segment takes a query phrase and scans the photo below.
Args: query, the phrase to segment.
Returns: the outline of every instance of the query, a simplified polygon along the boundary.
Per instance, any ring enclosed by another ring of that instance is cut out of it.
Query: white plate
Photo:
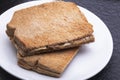
[[[6,25],[10,20],[14,12],[17,10],[27,7],[39,4],[47,1],[48,0],[44,0],[40,1],[34,1],[21,4],[9,9],[0,16],[0,52],[0,66],[8,72],[17,77],[22,78],[20,79],[33,80],[80,80],[87,79],[93,76],[99,72],[106,66],[110,59],[112,54],[113,48],[113,43],[111,35],[106,25],[95,15],[91,12],[85,9],[86,8],[79,7],[81,10],[85,15],[90,23],[92,23],[94,30],[95,42],[93,43],[87,44],[81,47],[80,51],[79,52],[72,62],[70,64],[63,74],[60,78],[56,78],[43,75],[39,74],[38,73],[23,69],[17,65],[16,51],[12,44],[11,43],[5,32],[6,28]]]

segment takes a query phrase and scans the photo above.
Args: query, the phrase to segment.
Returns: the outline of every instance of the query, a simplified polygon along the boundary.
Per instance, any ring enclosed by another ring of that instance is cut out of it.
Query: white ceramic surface
[[[113,43],[111,35],[107,27],[96,15],[82,7],[79,7],[83,13],[84,13],[88,20],[93,26],[95,39],[95,42],[88,44],[84,45],[81,47],[79,52],[73,60],[60,78],[56,78],[43,75],[39,74],[38,73],[23,69],[17,65],[16,51],[12,44],[11,43],[5,32],[6,28],[6,25],[10,20],[12,16],[15,11],[23,8],[35,5],[40,4],[49,0],[42,0],[40,1],[34,1],[21,4],[11,8],[5,12],[0,16],[0,66],[8,72],[17,77],[22,78],[20,79],[31,80],[80,80],[87,79],[93,76],[102,70],[106,65],[109,61],[111,57],[113,49]]]

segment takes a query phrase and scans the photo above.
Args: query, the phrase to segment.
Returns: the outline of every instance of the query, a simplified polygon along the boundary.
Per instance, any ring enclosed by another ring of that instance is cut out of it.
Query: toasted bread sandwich
[[[18,61],[18,65],[26,69],[35,71],[39,73],[44,74],[49,76],[60,77],[60,76],[64,71],[65,69],[71,61],[76,54],[79,49],[77,48],[72,48],[74,49],[63,50],[50,53],[41,54],[32,56],[22,57],[19,53],[19,52],[17,53]]]
[[[18,47],[21,52],[21,56],[27,56],[37,54],[41,54],[41,53],[54,51],[64,49],[75,47],[76,47],[82,44],[87,43],[94,41],[94,36],[92,35],[93,31],[92,25],[89,23],[84,15],[80,10],[75,3],[69,2],[59,1],[55,1],[57,2],[53,2],[45,3],[40,5],[34,6],[24,9],[16,11],[13,16],[11,20],[7,25],[7,31],[6,31],[8,35],[11,39]]]

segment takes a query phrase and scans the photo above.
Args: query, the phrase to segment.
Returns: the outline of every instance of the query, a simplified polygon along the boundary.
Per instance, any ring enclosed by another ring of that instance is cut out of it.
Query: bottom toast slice
[[[19,52],[17,53],[18,61],[18,65],[26,69],[32,70],[37,72],[40,73],[47,75],[56,77],[60,77],[60,76],[71,61],[76,54],[79,49],[78,47],[76,48],[75,48],[64,50],[54,52],[50,53],[46,53],[32,56],[22,57]]]

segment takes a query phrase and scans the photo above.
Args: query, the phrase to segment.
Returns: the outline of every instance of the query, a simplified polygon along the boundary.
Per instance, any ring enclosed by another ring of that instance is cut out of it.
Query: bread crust
[[[64,43],[64,44],[50,45],[46,47],[34,49],[30,51],[27,53],[26,53],[22,50],[21,50],[18,45],[17,49],[18,47],[18,51],[20,51],[21,52],[21,56],[29,56],[33,55],[42,54],[49,52],[58,51],[59,50],[71,48],[76,47],[82,46],[80,45],[84,44],[89,43],[94,41],[94,37],[95,36],[91,35],[90,36],[80,39],[73,41]],[[72,44],[72,45],[71,46],[71,44]]]

